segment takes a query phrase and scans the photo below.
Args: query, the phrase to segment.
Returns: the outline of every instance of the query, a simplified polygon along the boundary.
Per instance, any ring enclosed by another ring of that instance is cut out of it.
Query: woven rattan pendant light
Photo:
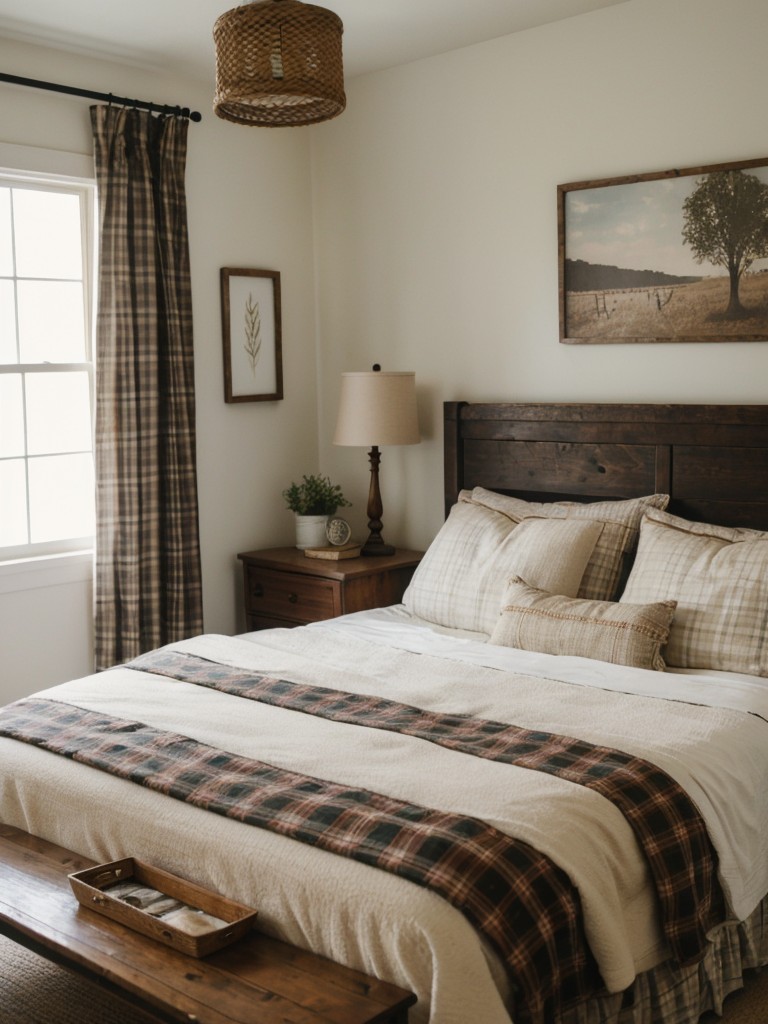
[[[344,110],[346,103],[344,88],[341,39],[344,27],[336,14],[324,8],[294,0],[253,0],[229,11],[218,18],[213,31],[216,53],[216,91],[213,110],[220,117],[239,124],[263,126],[291,126],[312,124],[333,118]]]

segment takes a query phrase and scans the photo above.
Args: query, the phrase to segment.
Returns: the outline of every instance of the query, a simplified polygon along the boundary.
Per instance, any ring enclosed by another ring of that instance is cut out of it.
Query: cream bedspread
[[[703,813],[720,858],[721,879],[734,919],[744,919],[768,891],[768,789],[765,785],[768,731],[768,684],[631,670],[575,659],[559,659],[496,648],[469,638],[443,637],[394,611],[346,618],[297,630],[274,630],[238,638],[204,636],[172,646],[189,653],[293,680],[383,696],[437,711],[462,712],[564,734],[626,750],[653,761],[685,787]],[[2,739],[0,743],[0,820],[102,860],[130,854],[172,870],[259,909],[259,927],[414,991],[419,1001],[410,1019],[433,1024],[508,1024],[506,979],[500,965],[459,912],[428,891],[376,869],[210,813],[33,747]],[[596,793],[550,776],[457,753],[408,736],[336,723],[122,668],[43,691],[41,695],[183,733],[203,742],[309,775],[360,786],[407,801],[478,817],[542,850],[570,875],[580,892],[588,938],[609,991],[618,991],[665,956],[648,871],[632,832],[619,811]]]

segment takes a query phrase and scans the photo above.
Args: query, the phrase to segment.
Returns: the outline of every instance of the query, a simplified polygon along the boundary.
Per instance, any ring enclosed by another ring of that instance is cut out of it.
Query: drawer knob
[[[262,597],[264,593],[264,589],[262,584],[258,583],[253,586],[251,592],[253,597]]]
[[[296,604],[298,600],[298,595],[295,593],[290,593],[288,597],[288,601],[292,604]]]

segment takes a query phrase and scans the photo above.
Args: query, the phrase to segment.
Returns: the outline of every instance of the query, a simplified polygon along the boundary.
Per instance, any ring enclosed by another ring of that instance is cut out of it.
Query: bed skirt
[[[720,926],[712,936],[712,943],[704,959],[698,965],[680,970],[665,963],[638,976],[632,987],[623,993],[598,997],[562,1016],[560,1024],[695,1024],[706,1011],[721,1013],[724,999],[731,993],[743,987],[743,976],[746,971],[768,964],[768,895],[745,922]]]

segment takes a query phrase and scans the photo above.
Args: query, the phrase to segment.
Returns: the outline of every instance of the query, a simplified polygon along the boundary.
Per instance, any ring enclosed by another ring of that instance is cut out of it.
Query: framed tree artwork
[[[560,185],[558,189],[560,342],[572,344],[768,341],[768,158],[732,163]]]
[[[222,268],[220,272],[225,394],[225,403],[279,400],[283,398],[281,326],[280,274],[276,271],[258,269]]]

